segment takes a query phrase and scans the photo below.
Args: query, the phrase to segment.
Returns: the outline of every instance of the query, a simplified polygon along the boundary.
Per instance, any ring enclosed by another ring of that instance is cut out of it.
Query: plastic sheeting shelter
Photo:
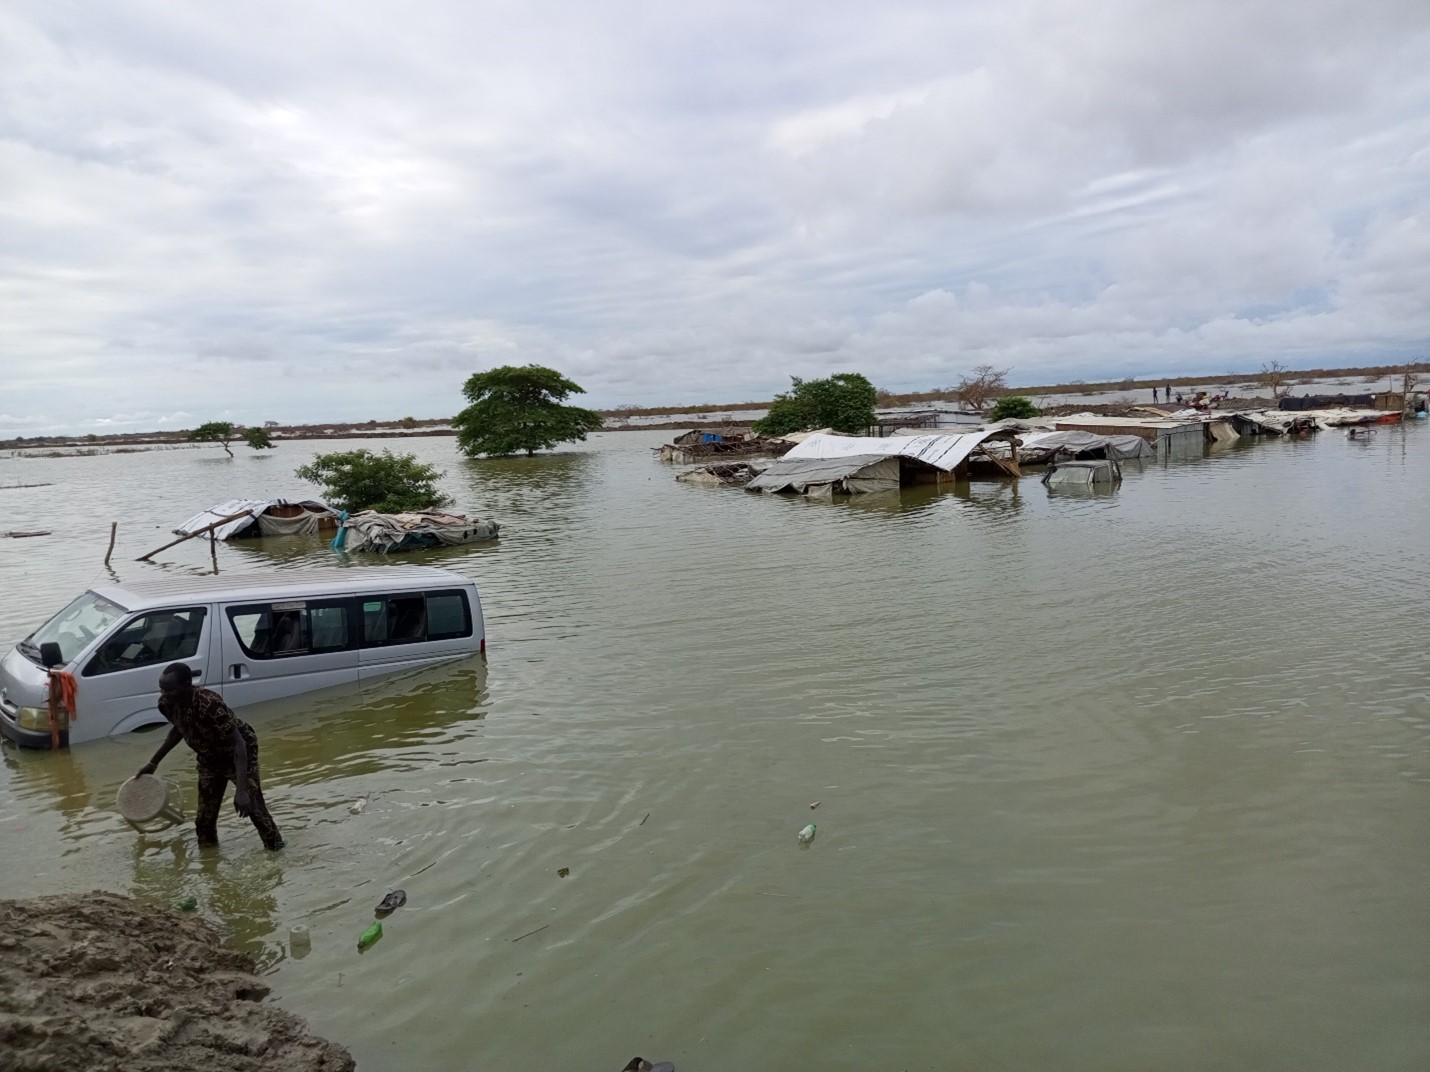
[[[788,492],[818,497],[831,497],[835,494],[853,494],[897,490],[901,480],[901,465],[898,457],[866,454],[835,458],[783,458],[747,484],[744,488],[751,491]]]
[[[190,535],[204,530],[225,518],[232,519],[212,530],[216,539],[285,535],[312,535],[324,530],[336,529],[338,513],[319,500],[290,500],[278,498],[266,500],[231,500],[202,511],[173,530],[176,535]]]
[[[1025,461],[1033,463],[1035,456],[1079,455],[1097,451],[1104,451],[1104,456],[1119,459],[1131,459],[1154,456],[1155,450],[1149,441],[1138,435],[1103,435],[1081,431],[1024,432],[1021,436],[1021,455]]]
[[[339,532],[332,542],[334,550],[390,552],[442,546],[453,546],[498,539],[500,526],[495,522],[429,510],[390,514],[363,511],[341,520]]]

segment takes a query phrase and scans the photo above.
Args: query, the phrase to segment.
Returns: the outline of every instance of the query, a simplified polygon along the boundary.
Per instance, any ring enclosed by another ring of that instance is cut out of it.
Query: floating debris
[[[404,905],[408,899],[404,890],[398,889],[390,892],[385,896],[374,911],[378,917],[384,917]]]
[[[348,810],[350,814],[355,815],[361,814],[367,804],[367,798],[360,798],[349,805]]]
[[[817,800],[810,803],[809,806],[810,810],[815,810],[821,805],[821,801]]]
[[[564,878],[570,875],[570,867],[562,867],[557,869],[557,876]]]
[[[358,941],[357,948],[360,953],[365,951],[381,939],[383,932],[383,924],[379,921],[375,921],[363,932]]]
[[[797,839],[800,844],[807,846],[814,838],[816,834],[816,824],[810,823],[801,829],[797,835]]]
[[[192,896],[188,896],[174,902],[174,907],[181,911],[192,911],[196,909],[198,904],[196,897]]]

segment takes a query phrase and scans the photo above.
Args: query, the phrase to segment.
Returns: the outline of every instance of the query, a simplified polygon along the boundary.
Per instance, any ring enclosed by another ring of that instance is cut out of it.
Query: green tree
[[[187,434],[190,441],[219,442],[229,457],[233,456],[230,444],[235,437],[235,430],[232,423],[223,421],[207,422]]]
[[[207,422],[187,434],[188,441],[209,442],[218,442],[231,459],[233,455],[230,444],[238,438],[244,439],[251,448],[257,450],[275,448],[266,429],[257,428],[243,429],[225,421]]]
[[[997,400],[993,407],[989,416],[989,420],[994,422],[1010,418],[1021,420],[1038,416],[1039,412],[1037,408],[1029,399],[1019,396],[1005,396]]]
[[[365,449],[319,455],[314,461],[295,470],[297,477],[322,486],[324,498],[332,505],[351,512],[370,509],[386,514],[434,508],[450,503],[451,499],[438,490],[436,483],[445,473],[418,461],[414,454],[395,455],[388,449],[378,455]]]
[[[798,431],[826,427],[842,432],[857,433],[865,431],[874,423],[875,389],[867,378],[857,373],[839,373],[824,379],[808,380],[792,377],[792,389],[776,396],[766,416],[753,424],[756,434],[776,436]]]
[[[554,370],[535,365],[504,366],[469,376],[462,391],[470,404],[454,418],[460,448],[469,456],[481,455],[504,456],[524,451],[529,455],[567,441],[585,440],[587,432],[599,429],[605,421],[600,414],[591,410],[561,404],[568,395],[584,393],[584,389]]]

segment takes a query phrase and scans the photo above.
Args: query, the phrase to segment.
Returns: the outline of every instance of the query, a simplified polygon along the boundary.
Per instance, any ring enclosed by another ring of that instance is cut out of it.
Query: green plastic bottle
[[[816,824],[810,823],[800,830],[797,836],[798,842],[802,845],[808,845],[814,838],[816,834]]]
[[[181,911],[192,911],[196,909],[198,904],[197,899],[193,896],[188,896],[178,900],[174,903],[174,907]]]
[[[363,933],[358,941],[358,951],[362,952],[369,948],[381,938],[383,933],[383,926],[381,921],[374,921]]]

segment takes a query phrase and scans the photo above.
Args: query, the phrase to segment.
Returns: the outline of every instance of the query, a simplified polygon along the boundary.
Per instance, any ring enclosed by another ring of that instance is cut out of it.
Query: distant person
[[[170,664],[161,674],[158,710],[171,725],[166,739],[149,762],[140,768],[137,775],[152,775],[166,755],[183,740],[195,752],[198,772],[198,805],[194,824],[199,845],[218,845],[217,820],[229,780],[235,784],[234,811],[251,820],[267,850],[283,849],[285,843],[265,804],[260,785],[257,736],[249,725],[238,718],[215,691],[194,687],[191,667],[178,662]]]
[[[1158,388],[1153,386],[1152,391],[1154,403],[1156,403],[1159,401],[1158,394]]]
[[[1165,386],[1164,394],[1164,398],[1170,400],[1172,397],[1172,386],[1170,383]]]

